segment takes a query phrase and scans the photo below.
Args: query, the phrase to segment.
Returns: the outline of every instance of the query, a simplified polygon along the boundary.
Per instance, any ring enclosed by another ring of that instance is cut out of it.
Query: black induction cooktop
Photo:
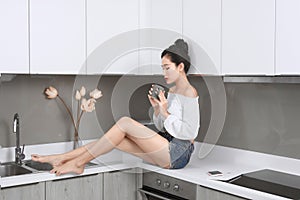
[[[256,171],[249,173],[243,174],[227,181],[229,183],[249,188],[277,195],[288,198],[300,200],[300,176],[295,175],[272,170],[268,169],[263,170]]]

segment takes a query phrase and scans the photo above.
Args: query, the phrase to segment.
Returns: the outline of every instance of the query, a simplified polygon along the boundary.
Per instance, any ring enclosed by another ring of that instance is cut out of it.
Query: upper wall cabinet
[[[1,28],[0,35],[0,73],[29,73],[29,55],[28,32],[28,0],[0,0],[0,24]]]
[[[140,58],[139,56],[140,72],[143,74],[162,74],[161,64],[161,60],[160,56],[162,51],[163,50],[173,44],[177,38],[182,38],[182,0],[170,0],[158,1],[140,0],[140,37]]]
[[[257,75],[274,75],[274,46],[275,24],[275,0],[223,0],[222,3],[222,74],[234,74],[241,75],[245,74],[250,75],[252,74]]]
[[[66,0],[62,1],[58,0],[30,0],[30,73],[35,74],[86,74],[86,68],[84,65],[86,56],[85,43],[85,0]]]
[[[192,66],[190,70],[190,73],[219,75],[221,69],[220,65],[221,63],[220,59],[221,39],[221,0],[189,0],[187,1],[183,1],[183,35],[188,38],[189,47],[189,51],[191,59]]]
[[[299,24],[300,14],[300,0],[277,0],[276,3],[276,60],[275,73],[278,74],[288,75],[295,74],[300,74],[300,53],[299,49],[300,45],[300,28]]]
[[[151,12],[152,11],[151,6],[153,1],[145,0],[140,0],[139,15],[139,61],[138,59],[139,65],[139,73],[142,74],[152,74],[152,52],[154,49],[152,48],[151,33],[152,32],[151,27],[151,17],[152,19]]]
[[[139,0],[112,0],[108,1],[102,0],[88,0],[87,3],[87,68],[88,74],[135,74],[138,70],[138,48],[139,42],[138,38],[139,10]]]

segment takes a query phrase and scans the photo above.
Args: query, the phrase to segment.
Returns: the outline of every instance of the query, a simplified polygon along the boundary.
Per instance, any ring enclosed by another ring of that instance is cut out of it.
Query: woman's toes
[[[50,170],[50,174],[51,172],[52,174],[57,172],[57,169],[56,168],[52,168],[54,169]]]
[[[31,157],[32,160],[35,161],[39,161],[40,156],[36,154],[32,154]]]

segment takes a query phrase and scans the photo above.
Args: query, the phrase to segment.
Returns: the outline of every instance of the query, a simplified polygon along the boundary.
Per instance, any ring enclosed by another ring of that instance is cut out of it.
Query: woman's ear
[[[178,66],[179,71],[184,72],[184,64],[182,63],[181,62]]]

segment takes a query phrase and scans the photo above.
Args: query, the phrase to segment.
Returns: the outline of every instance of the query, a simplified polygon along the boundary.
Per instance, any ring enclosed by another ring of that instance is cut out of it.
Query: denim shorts
[[[183,140],[175,138],[168,133],[166,132],[158,132],[158,134],[165,138],[169,141],[169,149],[171,161],[171,164],[170,169],[179,169],[183,168],[189,163],[190,159],[191,156],[194,150],[194,144],[192,143],[188,140]]]

